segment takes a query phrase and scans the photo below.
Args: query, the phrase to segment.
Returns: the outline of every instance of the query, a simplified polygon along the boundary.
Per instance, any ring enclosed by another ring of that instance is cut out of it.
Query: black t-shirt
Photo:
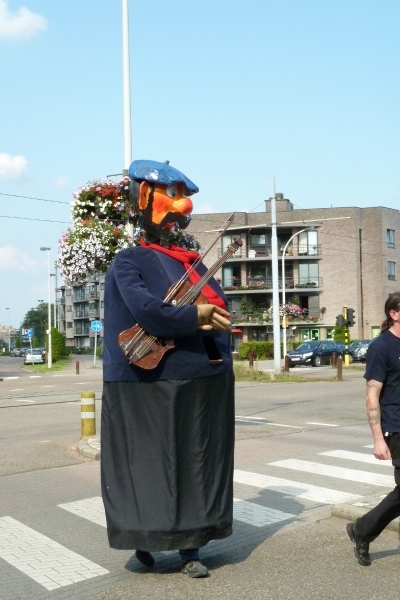
[[[381,422],[383,432],[400,432],[400,339],[388,330],[378,336],[369,346],[367,356],[367,367],[364,377],[367,379],[373,379],[382,383],[383,385],[380,396]]]

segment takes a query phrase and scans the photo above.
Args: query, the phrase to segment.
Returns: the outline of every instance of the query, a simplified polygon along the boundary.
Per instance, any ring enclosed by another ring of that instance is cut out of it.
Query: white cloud
[[[58,188],[62,188],[66,186],[68,182],[68,178],[65,176],[60,176],[56,178],[54,182],[54,186]]]
[[[22,172],[27,168],[28,164],[26,159],[22,155],[12,156],[8,154],[4,153],[0,153],[0,180],[4,180],[17,179],[21,177]]]
[[[47,20],[37,13],[35,13],[24,7],[21,8],[14,12],[10,11],[6,0],[0,0],[0,38],[17,39],[30,39],[39,31],[47,30]]]
[[[36,269],[37,261],[33,260],[29,254],[16,247],[9,245],[4,246],[0,246],[0,270],[9,270],[25,272],[32,272],[32,270]]]

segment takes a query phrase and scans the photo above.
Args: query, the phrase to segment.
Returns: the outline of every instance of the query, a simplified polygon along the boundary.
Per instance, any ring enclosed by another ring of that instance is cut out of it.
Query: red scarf
[[[182,263],[187,271],[190,269],[192,263],[201,256],[197,252],[186,250],[180,247],[169,244],[167,248],[157,244],[150,243],[146,243],[142,237],[139,244],[144,247],[150,248],[168,255]],[[220,307],[225,310],[227,308],[223,299],[207,284],[201,289],[201,291],[208,301],[210,303]],[[190,281],[195,284],[202,278],[194,269],[189,276]]]

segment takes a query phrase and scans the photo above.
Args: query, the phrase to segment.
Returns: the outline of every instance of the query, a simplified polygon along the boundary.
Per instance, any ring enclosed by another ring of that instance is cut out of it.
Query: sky
[[[400,1],[394,0],[192,0],[129,0],[130,78],[131,87],[132,159],[168,160],[201,188],[194,200],[194,212],[264,211],[264,200],[272,195],[272,176],[277,189],[298,208],[318,208],[351,206],[400,208]],[[0,0],[0,325],[19,326],[27,311],[48,298],[48,255],[52,265],[56,259],[58,238],[71,224],[70,204],[73,192],[87,182],[123,172],[124,159],[122,44],[122,0]],[[39,247],[50,247],[50,252],[41,252]]]

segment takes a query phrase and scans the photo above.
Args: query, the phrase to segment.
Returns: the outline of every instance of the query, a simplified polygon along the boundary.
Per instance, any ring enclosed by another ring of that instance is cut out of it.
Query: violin
[[[138,323],[136,325],[120,333],[118,337],[118,342],[124,354],[132,365],[145,369],[153,369],[159,364],[165,353],[174,348],[175,346],[173,339],[160,338],[155,336],[149,335]],[[210,280],[222,265],[244,244],[240,238],[234,238],[233,243],[229,245],[227,249],[224,253],[210,268],[200,279],[197,283],[193,284],[188,279],[190,274],[194,269],[193,264],[189,271],[177,282],[172,285],[169,289],[164,300],[174,306],[182,306],[194,304],[205,304],[209,302],[201,292],[206,283]]]

